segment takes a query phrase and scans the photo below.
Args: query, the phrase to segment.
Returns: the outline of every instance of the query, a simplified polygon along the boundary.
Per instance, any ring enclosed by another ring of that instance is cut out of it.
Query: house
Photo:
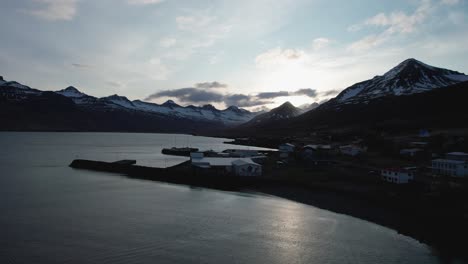
[[[262,176],[262,166],[252,160],[252,158],[223,157],[204,157],[202,153],[192,153],[191,160],[192,167],[196,170],[206,174],[217,175],[224,175],[247,176]]]
[[[347,145],[343,146],[340,146],[339,149],[341,154],[351,156],[356,156],[360,154],[365,151],[365,149],[355,145]]]
[[[455,177],[467,177],[468,175],[468,161],[459,160],[445,159],[434,159],[436,160],[432,160],[432,167],[431,167],[433,174],[438,175],[450,176]]]
[[[301,154],[302,158],[308,159],[309,158],[313,158],[319,156],[327,155],[330,154],[331,150],[332,149],[330,145],[305,145],[301,150]]]
[[[232,166],[233,174],[237,176],[261,176],[262,174],[262,166],[250,160],[250,161],[238,159],[233,161],[232,162]]]
[[[329,162],[329,158],[332,149],[330,145],[305,145],[301,150],[301,158],[304,160],[312,160],[318,162],[318,161],[327,163]]]
[[[390,183],[399,184],[406,184],[414,180],[414,177],[416,168],[412,167],[408,167],[406,168],[393,168],[385,169],[381,171],[381,178],[382,180]]]
[[[452,160],[468,161],[468,153],[460,152],[451,152],[446,154],[446,158]]]
[[[412,157],[410,158],[416,157],[422,153],[424,152],[424,150],[419,148],[411,148],[409,149],[401,149],[400,151],[400,155],[403,156],[408,157]]]

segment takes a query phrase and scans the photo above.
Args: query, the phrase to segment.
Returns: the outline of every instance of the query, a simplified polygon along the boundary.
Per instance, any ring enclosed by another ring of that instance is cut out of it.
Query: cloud
[[[338,90],[329,90],[327,91],[321,93],[321,94],[326,97],[329,96],[333,96],[338,94],[341,92]]]
[[[218,92],[208,91],[191,87],[184,88],[160,91],[150,95],[144,100],[149,101],[161,98],[172,98],[184,103],[192,103],[196,104],[205,103],[223,103],[227,106],[234,105],[240,107],[249,107],[260,106],[274,103],[273,99],[282,96],[289,96],[293,94],[286,92],[281,92],[261,93],[256,95],[236,94],[223,94]]]
[[[278,48],[271,49],[265,52],[260,54],[255,58],[255,62],[258,68],[266,68],[272,66],[285,64],[292,61],[298,61],[306,57],[305,51],[296,49],[284,49],[277,47]]]
[[[319,50],[324,48],[328,46],[331,42],[331,40],[327,38],[317,38],[313,40],[312,45],[313,49],[315,50]]]
[[[229,85],[225,84],[215,81],[211,82],[207,82],[199,83],[195,84],[195,87],[198,88],[227,88],[228,86]]]
[[[91,67],[90,65],[77,63],[73,63],[71,64],[73,67],[80,68],[91,68]]]
[[[255,97],[262,99],[271,99],[279,97],[298,96],[305,96],[313,98],[317,96],[318,95],[316,90],[314,89],[308,88],[304,88],[293,92],[282,91],[276,92],[266,92],[258,93]]]
[[[413,13],[409,15],[402,11],[396,11],[389,14],[383,13],[379,13],[374,16],[367,19],[363,22],[359,24],[353,25],[348,28],[352,31],[356,31],[368,26],[387,27],[386,31],[390,33],[410,33],[415,31],[418,25],[424,22],[430,14],[434,7],[430,0],[421,0],[420,4],[417,8]]]
[[[241,94],[233,94],[225,96],[224,101],[227,106],[229,106],[234,105],[240,107],[249,107],[260,106],[273,103],[273,101],[271,100],[260,99],[254,96],[247,95]]]
[[[277,92],[265,92],[257,94],[256,97],[262,99],[270,99],[280,97],[290,96],[290,93],[286,91],[281,91]]]
[[[39,18],[51,21],[55,21],[66,20],[64,21],[72,20],[75,16],[77,12],[77,4],[78,0],[32,0],[37,3],[42,7],[34,10],[30,10],[26,11],[28,13]]]
[[[384,32],[385,33],[374,35],[369,35],[359,40],[352,43],[348,46],[348,50],[351,51],[355,52],[368,50],[375,47],[379,46],[383,43],[387,41],[389,37],[389,35]]]
[[[225,96],[221,94],[216,92],[206,91],[190,87],[188,88],[183,88],[171,90],[164,90],[153,94],[147,97],[145,100],[151,100],[163,97],[177,98],[180,102],[189,103],[199,103],[218,102],[222,102],[224,97]]]
[[[304,89],[300,89],[294,92],[293,91],[293,95],[304,95],[313,98],[317,96],[317,91],[315,89],[307,88],[302,88]]]
[[[106,84],[113,87],[119,88],[124,86],[125,85],[119,82],[113,81],[107,81]]]
[[[167,37],[162,39],[161,39],[159,43],[161,47],[167,48],[171,47],[175,45],[177,41],[175,38]]]
[[[166,0],[127,0],[128,3],[134,5],[143,5],[158,4],[163,2]]]
[[[186,16],[180,16],[176,17],[176,21],[177,25],[180,30],[189,31],[197,31],[207,26],[216,19],[216,18],[217,17],[200,14],[196,14],[198,15]]]
[[[394,35],[406,34],[415,32],[421,24],[423,24],[437,6],[433,5],[431,0],[421,0],[419,5],[412,14],[407,14],[402,11],[396,11],[388,14],[384,13],[379,13],[374,16],[369,18],[362,22],[348,27],[348,31],[358,31],[366,27],[371,27],[386,28],[383,32],[366,36],[348,46],[348,50],[355,51],[361,51],[370,49],[381,45],[389,40]]]

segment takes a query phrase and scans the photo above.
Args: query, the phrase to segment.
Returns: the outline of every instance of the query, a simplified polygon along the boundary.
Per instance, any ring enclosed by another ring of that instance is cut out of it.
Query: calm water
[[[0,133],[0,263],[362,263],[443,263],[429,247],[389,229],[358,219],[278,198],[222,192],[129,179],[110,174],[71,169],[67,166],[75,157],[113,161],[117,159],[137,159],[139,164],[158,166],[169,166],[185,159],[159,155],[161,147],[190,145],[202,148],[223,149],[231,146],[221,144],[223,139],[155,134],[85,133]]]

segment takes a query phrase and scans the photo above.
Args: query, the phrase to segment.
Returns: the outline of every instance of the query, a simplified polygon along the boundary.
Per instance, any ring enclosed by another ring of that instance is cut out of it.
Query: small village
[[[213,175],[250,176],[270,178],[299,178],[303,177],[305,181],[326,180],[328,174],[330,180],[339,178],[346,181],[366,181],[370,183],[402,186],[409,185],[422,187],[427,190],[437,192],[440,188],[448,186],[453,189],[463,188],[468,176],[468,153],[460,151],[441,152],[441,147],[435,147],[436,137],[432,137],[426,129],[413,136],[404,138],[393,138],[393,147],[386,142],[378,142],[382,145],[369,147],[365,140],[359,138],[349,141],[310,144],[299,139],[277,145],[278,151],[265,151],[234,149],[229,149],[219,153],[211,151],[198,151],[190,153],[190,159],[194,175]],[[241,144],[250,139],[243,138],[233,141]]]
[[[363,137],[316,134],[302,137],[258,139],[246,138],[239,138],[226,143],[244,145],[238,148],[231,146],[223,151],[203,150],[192,147],[162,149],[163,154],[188,157],[188,160],[172,167],[162,168],[139,166],[135,160],[125,160],[114,162],[107,162],[87,160],[75,160],[69,165],[73,168],[111,172],[132,178],[176,184],[181,184],[196,188],[206,188],[247,193],[252,192],[275,196],[350,215],[386,226],[429,243],[448,243],[455,248],[456,244],[446,242],[456,236],[460,239],[460,228],[464,228],[468,219],[467,189],[468,165],[468,155],[464,138],[456,135],[434,135],[424,130],[410,135],[398,136]],[[263,148],[249,149],[249,145]]]

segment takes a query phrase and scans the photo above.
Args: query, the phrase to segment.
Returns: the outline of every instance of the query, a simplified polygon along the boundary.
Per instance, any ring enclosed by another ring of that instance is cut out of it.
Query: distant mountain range
[[[468,98],[468,76],[455,71],[434,67],[414,59],[407,59],[383,75],[353,85],[345,89],[333,99],[321,104],[314,103],[304,105],[298,108],[288,102],[266,113],[255,113],[233,106],[220,111],[211,105],[182,107],[170,100],[162,104],[156,104],[137,100],[131,101],[125,97],[116,95],[99,98],[87,95],[72,87],[53,92],[37,90],[13,81],[7,82],[0,77],[0,130],[116,131],[161,132],[212,133],[225,136],[305,133],[321,129],[355,127],[395,128],[413,126],[429,127],[439,125],[468,126],[468,122],[462,123],[455,120],[465,120],[463,106]]]
[[[212,128],[229,127],[249,121],[258,114],[235,106],[231,106],[223,110],[219,110],[211,105],[182,107],[170,100],[161,105],[137,100],[131,101],[125,97],[117,95],[112,95],[107,97],[97,98],[83,93],[71,86],[65,89],[53,92],[34,89],[14,81],[6,81],[0,76],[0,108],[3,113],[9,113],[1,118],[0,130],[70,130],[111,131],[116,130],[120,131],[189,132],[202,131]],[[42,116],[41,113],[48,113]],[[68,113],[67,117],[64,113]]]
[[[468,75],[450,70],[434,67],[414,59],[407,59],[383,75],[353,85],[345,89],[334,98],[309,111],[278,120],[271,118],[267,121],[263,120],[256,122],[254,121],[267,114],[260,115],[248,122],[226,132],[231,136],[268,135],[277,135],[306,134],[313,131],[335,129],[366,129],[370,128],[381,129],[427,128],[439,126],[446,127],[468,127],[468,117],[460,116],[468,98]]]

